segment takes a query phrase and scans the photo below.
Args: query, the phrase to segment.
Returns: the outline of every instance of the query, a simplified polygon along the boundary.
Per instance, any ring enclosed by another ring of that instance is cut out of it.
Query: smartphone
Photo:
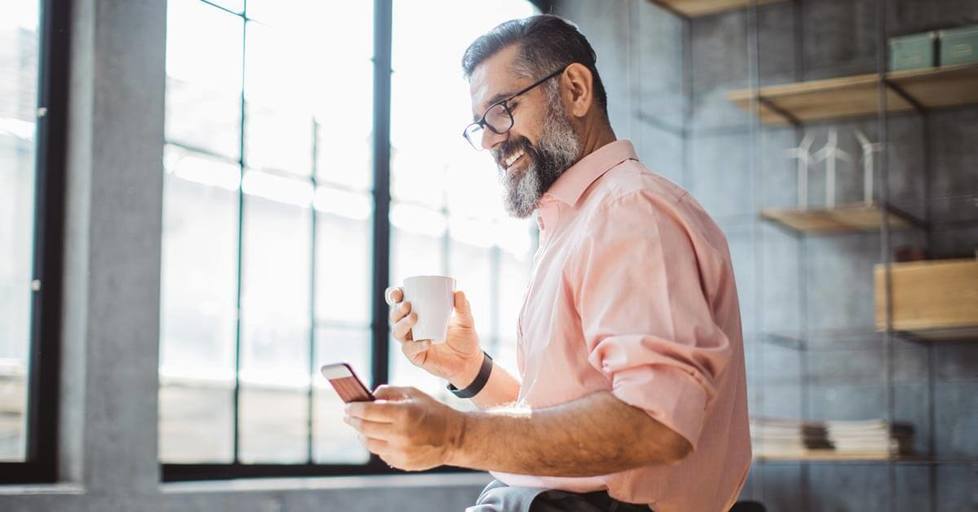
[[[348,363],[336,363],[322,366],[321,371],[322,375],[327,379],[343,401],[346,403],[368,401],[374,401],[375,397],[356,375]]]

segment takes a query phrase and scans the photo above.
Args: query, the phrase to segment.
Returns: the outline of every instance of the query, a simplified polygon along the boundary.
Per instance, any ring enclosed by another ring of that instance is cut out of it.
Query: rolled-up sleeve
[[[610,379],[613,394],[624,402],[644,410],[652,417],[688,440],[695,450],[706,412],[717,392],[715,386],[731,357],[730,343],[726,335],[717,324],[710,306],[709,285],[703,278],[703,265],[723,265],[723,260],[707,247],[697,247],[673,205],[639,191],[613,200],[602,206],[588,223],[587,236],[574,264],[568,267],[570,282],[574,283],[574,301],[580,315],[590,364]]]

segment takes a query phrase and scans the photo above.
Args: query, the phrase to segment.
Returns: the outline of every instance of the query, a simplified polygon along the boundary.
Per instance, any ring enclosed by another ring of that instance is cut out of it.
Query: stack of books
[[[890,423],[884,420],[840,421],[802,421],[785,419],[753,418],[751,422],[751,433],[753,453],[756,458],[793,460],[797,459],[880,460],[912,455],[913,439],[913,426],[903,423]]]

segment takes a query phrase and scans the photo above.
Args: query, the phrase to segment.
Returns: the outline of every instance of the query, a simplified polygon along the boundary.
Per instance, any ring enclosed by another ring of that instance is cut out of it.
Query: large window
[[[53,481],[54,469],[58,350],[57,337],[60,284],[60,241],[63,158],[64,80],[67,37],[63,3],[23,0],[4,6],[0,22],[0,473],[3,481]]]
[[[319,361],[345,360],[364,370],[370,369],[370,284],[372,52],[372,11],[370,2],[325,3],[254,0],[214,4],[197,0],[171,0],[168,7],[167,84],[161,370],[161,461],[168,463],[332,464],[367,461],[367,455],[341,420],[340,401],[322,387],[316,374]]]
[[[515,321],[529,264],[530,232],[526,223],[505,219],[492,160],[469,149],[460,135],[470,110],[466,85],[459,70],[460,53],[475,36],[502,20],[532,14],[530,3],[515,0],[486,7],[483,2],[394,3],[392,96],[375,99],[374,58],[392,48],[374,48],[375,30],[391,30],[391,19],[375,15],[373,2],[323,2],[316,0],[170,0],[168,4],[166,129],[160,373],[160,455],[166,478],[324,473],[386,470],[362,448],[342,419],[341,402],[318,374],[321,363],[349,361],[365,380],[381,383],[371,370],[390,357],[390,380],[440,393],[444,385],[413,370],[386,339],[386,318],[376,318],[376,258],[391,258],[391,284],[415,273],[452,273],[471,297],[485,343],[501,361],[514,361]],[[376,141],[374,107],[391,111],[391,202],[389,219],[373,214],[389,191],[374,188]],[[432,8],[453,19],[463,16],[479,20],[432,35],[429,24]],[[374,248],[376,232],[391,235],[377,244]]]

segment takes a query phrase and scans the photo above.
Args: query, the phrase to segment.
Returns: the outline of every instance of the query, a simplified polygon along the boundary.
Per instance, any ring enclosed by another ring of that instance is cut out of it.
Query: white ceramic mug
[[[444,343],[447,336],[447,326],[453,310],[454,301],[455,279],[444,276],[413,276],[405,279],[403,284],[404,300],[411,303],[412,310],[417,316],[417,322],[412,329],[412,339],[416,341],[430,340],[434,343]]]

